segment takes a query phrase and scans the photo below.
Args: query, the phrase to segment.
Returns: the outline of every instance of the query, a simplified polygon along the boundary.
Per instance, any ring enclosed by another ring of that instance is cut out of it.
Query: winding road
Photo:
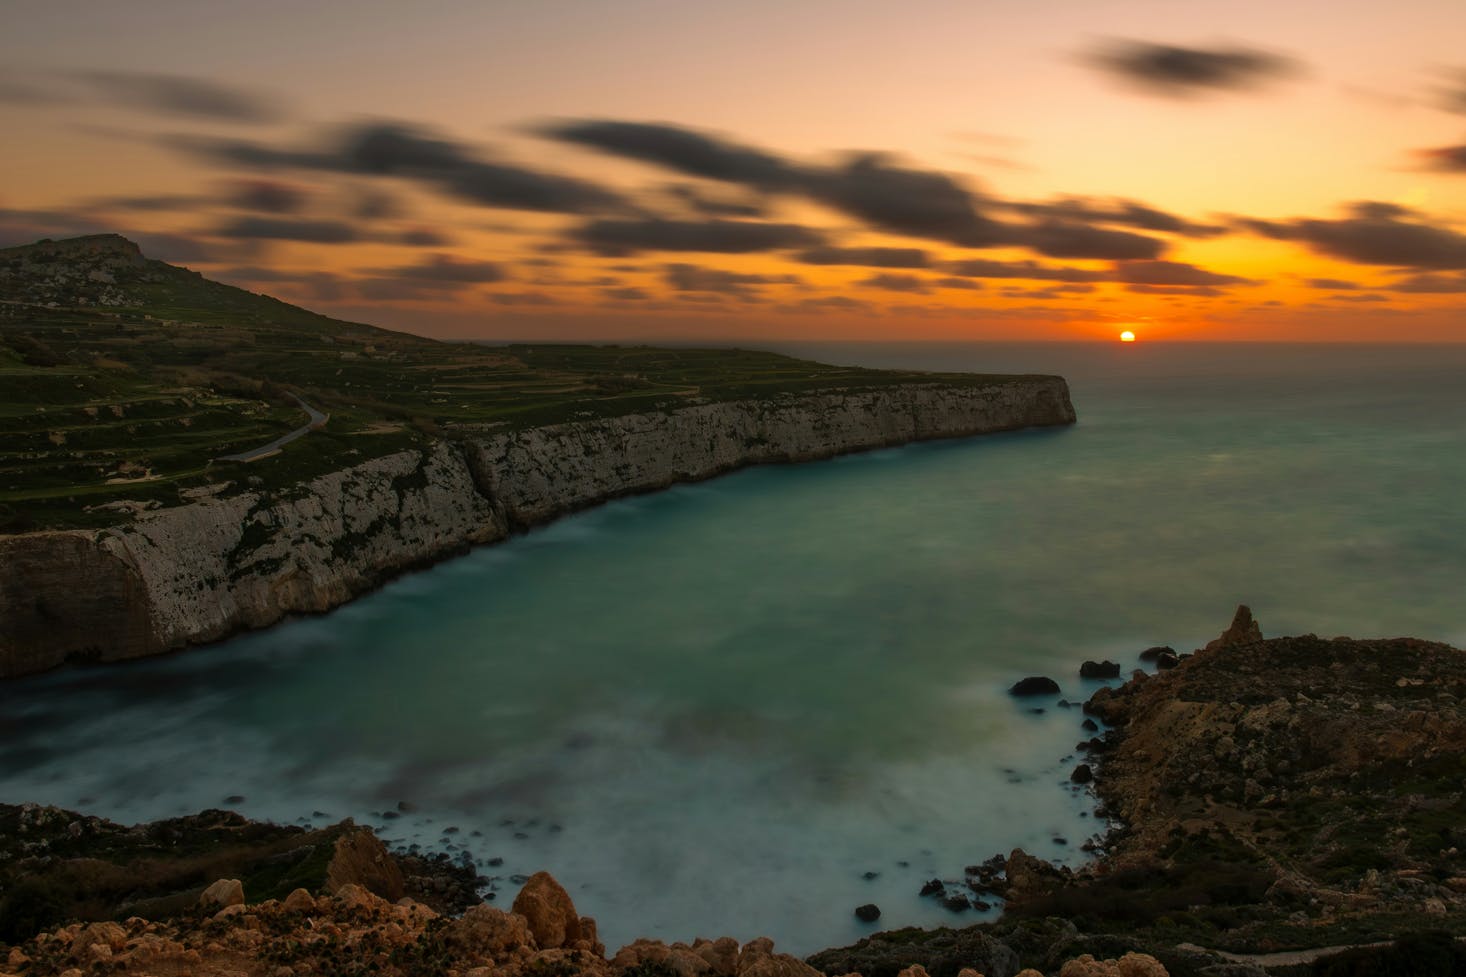
[[[253,462],[270,456],[280,451],[283,446],[303,436],[311,431],[324,427],[330,416],[319,411],[294,394],[289,394],[299,406],[307,412],[309,419],[307,424],[288,433],[260,447],[236,454],[221,456],[217,460],[224,461]]]

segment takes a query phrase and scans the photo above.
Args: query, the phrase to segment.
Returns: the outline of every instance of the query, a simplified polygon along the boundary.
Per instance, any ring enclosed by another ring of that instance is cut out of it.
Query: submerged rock
[[[1009,689],[1009,693],[1014,696],[1030,696],[1048,694],[1056,694],[1060,691],[1060,687],[1053,679],[1042,676],[1030,676],[1022,679],[1016,683]]]
[[[1083,678],[1101,679],[1106,678],[1118,678],[1122,672],[1118,663],[1107,660],[1100,662],[1086,660],[1081,666],[1079,675]]]

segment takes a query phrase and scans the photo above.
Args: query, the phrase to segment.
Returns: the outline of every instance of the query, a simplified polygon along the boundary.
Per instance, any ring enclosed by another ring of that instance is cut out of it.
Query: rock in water
[[[881,914],[880,909],[874,904],[866,904],[856,908],[854,912],[855,916],[864,922],[873,922],[879,918]]]
[[[1244,604],[1238,605],[1231,626],[1217,638],[1207,644],[1203,650],[1209,652],[1222,647],[1255,643],[1264,640],[1259,626],[1254,620],[1250,608]]]
[[[1140,662],[1154,662],[1163,655],[1176,655],[1175,649],[1169,646],[1153,646],[1142,651],[1139,655]]]
[[[1086,784],[1092,782],[1093,778],[1092,768],[1087,764],[1079,764],[1072,773],[1070,779],[1073,783],[1080,784]]]
[[[1118,678],[1122,672],[1118,663],[1107,660],[1100,662],[1086,660],[1081,666],[1079,675],[1083,678],[1094,678],[1098,679],[1109,678]]]
[[[580,919],[566,890],[546,871],[536,873],[527,880],[512,906],[512,913],[524,916],[540,949],[555,949],[581,940]]]
[[[1029,696],[1058,693],[1060,689],[1059,685],[1051,678],[1040,676],[1031,676],[1022,679],[1013,685],[1009,691],[1012,696]]]
[[[334,894],[345,885],[355,884],[391,902],[401,899],[405,893],[405,880],[399,867],[385,846],[369,828],[364,827],[342,835],[337,841],[334,854],[326,872],[326,888],[328,893]]]

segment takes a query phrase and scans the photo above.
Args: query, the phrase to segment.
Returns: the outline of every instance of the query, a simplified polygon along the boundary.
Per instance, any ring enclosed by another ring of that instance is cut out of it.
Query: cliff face
[[[673,411],[548,426],[386,456],[304,483],[288,493],[246,493],[143,514],[129,525],[96,532],[55,532],[0,538],[0,677],[45,670],[70,660],[115,660],[152,654],[270,624],[290,613],[326,611],[406,570],[610,498],[706,477],[751,464],[806,460],[920,440],[1075,422],[1066,383],[1058,377],[1026,377],[977,386],[903,385],[878,390],[695,405]]]

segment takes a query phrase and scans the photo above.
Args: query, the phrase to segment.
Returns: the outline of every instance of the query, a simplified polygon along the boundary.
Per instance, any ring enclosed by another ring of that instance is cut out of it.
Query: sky
[[[740,0],[734,4],[657,0],[465,0],[280,2],[8,0],[0,48],[0,246],[105,231],[127,234],[153,256],[329,314],[444,338],[591,340],[1098,340],[1133,330],[1142,340],[1466,341],[1466,5],[1459,0],[903,0]]]

